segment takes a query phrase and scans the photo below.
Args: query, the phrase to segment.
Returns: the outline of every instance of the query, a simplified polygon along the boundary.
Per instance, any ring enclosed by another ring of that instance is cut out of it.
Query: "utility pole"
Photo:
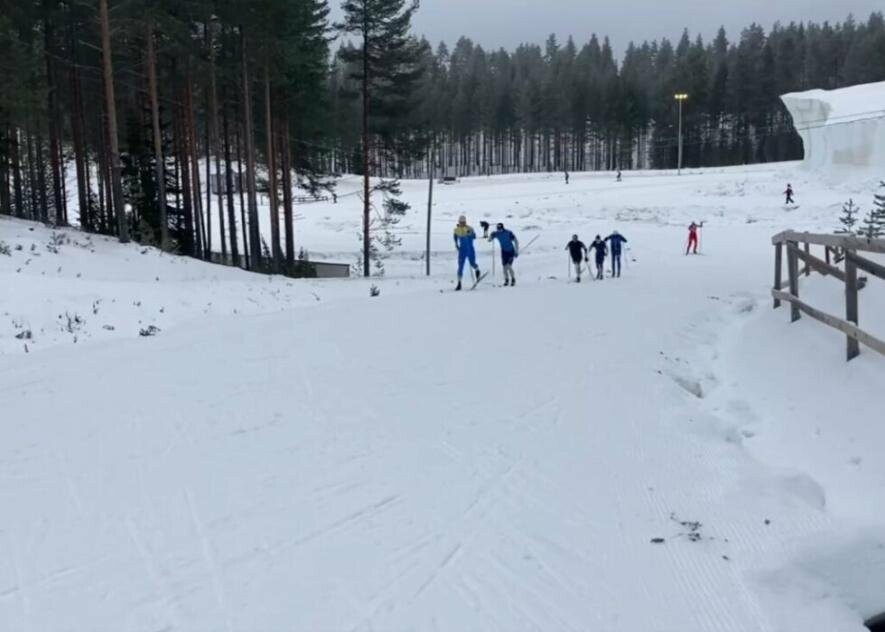
[[[432,144],[430,153],[429,170],[429,184],[428,203],[427,216],[426,239],[426,252],[425,256],[426,264],[426,275],[430,276],[431,272],[430,267],[431,245],[431,229],[432,207],[434,179],[435,148]]]
[[[677,171],[678,175],[681,175],[681,170],[683,162],[683,102],[688,98],[688,94],[684,93],[678,93],[673,96],[678,102],[679,113],[678,118],[678,160]]]

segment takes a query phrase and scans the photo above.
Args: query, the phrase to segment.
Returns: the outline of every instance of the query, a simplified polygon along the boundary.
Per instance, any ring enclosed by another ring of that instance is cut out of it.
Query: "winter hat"
[[[504,228],[504,224],[499,222],[496,226],[497,229],[502,229]]]
[[[460,215],[458,219],[458,222],[461,223],[466,223],[466,216],[464,215]]]
[[[578,240],[578,236],[577,234],[573,234],[572,239],[576,241]]]

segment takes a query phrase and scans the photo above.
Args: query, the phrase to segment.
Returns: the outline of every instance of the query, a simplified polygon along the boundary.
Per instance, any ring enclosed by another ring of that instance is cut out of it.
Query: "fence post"
[[[845,272],[846,280],[845,284],[846,306],[846,320],[859,326],[858,311],[858,298],[857,267],[852,257],[853,252],[849,250],[845,250]],[[851,336],[847,336],[847,360],[849,361],[859,355],[859,344],[857,340]]]
[[[806,260],[805,265],[805,276],[810,276],[811,272],[811,267],[809,263],[807,258]],[[805,242],[804,248],[806,255],[810,255],[810,242]]]
[[[779,291],[781,289],[782,279],[782,261],[783,243],[781,242],[775,245],[775,262],[774,285],[774,289]],[[775,297],[773,306],[775,309],[779,308],[781,304],[781,300]]]
[[[793,241],[787,241],[787,248],[788,270],[790,294],[797,298],[799,297],[799,281],[798,258],[797,253],[798,247],[798,243]],[[795,302],[791,302],[791,323],[800,319],[800,311],[799,307]]]

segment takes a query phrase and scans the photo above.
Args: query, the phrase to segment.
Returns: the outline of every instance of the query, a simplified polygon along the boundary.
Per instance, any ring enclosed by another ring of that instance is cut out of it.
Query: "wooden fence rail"
[[[775,249],[775,268],[772,292],[774,309],[779,308],[784,300],[791,305],[791,322],[798,321],[803,313],[846,334],[846,354],[849,361],[858,355],[861,343],[885,356],[885,342],[859,328],[858,291],[865,285],[858,280],[858,269],[885,281],[885,266],[857,254],[859,251],[885,254],[885,239],[870,239],[847,235],[803,233],[787,230],[771,238]],[[799,274],[809,275],[812,270],[843,282],[845,286],[845,320],[828,314],[799,299]],[[811,245],[823,246],[825,250],[825,261],[811,254]],[[786,281],[782,278],[784,249],[786,252],[788,277]],[[835,254],[834,262],[844,261],[844,271],[829,262],[831,253]],[[806,264],[800,273],[799,260]],[[783,288],[790,288],[786,293]]]

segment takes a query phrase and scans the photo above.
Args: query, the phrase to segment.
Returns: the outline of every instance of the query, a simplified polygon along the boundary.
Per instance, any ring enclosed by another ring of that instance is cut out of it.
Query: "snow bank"
[[[297,285],[287,278],[252,274],[236,269],[167,254],[157,249],[132,243],[124,245],[111,238],[84,233],[72,228],[53,228],[0,216],[0,354],[32,352],[63,344],[137,337],[142,333],[156,333],[191,321],[226,315],[268,313],[319,301],[318,285],[309,281]],[[339,284],[325,283],[322,295],[333,294],[344,287]]]
[[[813,90],[782,95],[781,99],[792,116],[795,127],[802,139],[804,147],[804,166],[809,169],[844,175],[857,170],[885,173],[885,81],[854,86],[830,91],[822,90]]]

